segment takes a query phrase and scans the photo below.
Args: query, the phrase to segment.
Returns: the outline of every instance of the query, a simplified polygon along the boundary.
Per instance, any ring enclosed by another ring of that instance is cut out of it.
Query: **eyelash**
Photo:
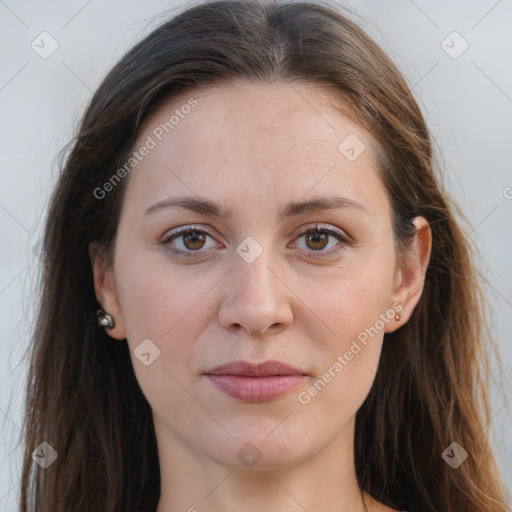
[[[172,240],[191,233],[205,234],[213,238],[214,238],[213,234],[206,228],[201,228],[191,225],[173,232],[166,236],[162,242],[167,247],[170,252],[176,255],[188,257],[196,257],[205,251],[198,250],[196,251],[184,251],[175,248],[169,245]],[[328,226],[316,224],[314,227],[310,227],[306,229],[298,235],[297,240],[305,235],[317,233],[324,233],[337,238],[345,246],[350,244],[349,237],[345,235],[341,230],[334,229]],[[313,259],[320,259],[331,256],[338,255],[342,249],[332,249],[326,252],[316,251],[306,253],[306,256]],[[321,256],[316,255],[315,252],[320,253]]]

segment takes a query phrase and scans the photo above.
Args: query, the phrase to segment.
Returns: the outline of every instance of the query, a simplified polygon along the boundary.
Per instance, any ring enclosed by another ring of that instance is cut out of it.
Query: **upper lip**
[[[252,363],[244,361],[236,361],[221,365],[204,373],[207,375],[222,375],[245,376],[260,377],[286,375],[305,375],[304,372],[283,362],[274,360],[272,360],[259,363]]]

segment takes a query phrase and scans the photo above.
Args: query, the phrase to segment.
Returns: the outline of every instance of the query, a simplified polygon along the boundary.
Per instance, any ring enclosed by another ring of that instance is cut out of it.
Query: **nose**
[[[292,293],[285,283],[277,267],[267,255],[269,250],[265,250],[254,262],[248,263],[235,254],[235,263],[234,267],[227,277],[229,283],[226,287],[226,291],[219,310],[219,320],[222,326],[231,330],[238,330],[243,329],[249,334],[257,336],[280,332],[292,324],[293,317],[290,300]]]

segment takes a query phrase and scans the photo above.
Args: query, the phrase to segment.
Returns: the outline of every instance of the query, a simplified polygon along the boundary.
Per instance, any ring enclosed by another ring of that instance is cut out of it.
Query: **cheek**
[[[391,321],[385,316],[386,309],[382,307],[384,300],[384,295],[369,297],[365,294],[357,295],[357,289],[348,287],[332,297],[337,307],[331,306],[323,311],[323,318],[331,331],[328,336],[312,338],[316,340],[314,348],[321,354],[315,377],[315,388],[308,391],[311,397],[322,394],[324,396],[317,401],[329,405],[348,407],[354,414],[370,390],[378,366],[382,345],[385,322]],[[323,339],[323,346],[319,345]]]
[[[384,321],[391,321],[385,316],[387,295],[385,286],[373,287],[371,294],[365,280],[347,279],[342,283],[333,283],[329,301],[321,300],[317,297],[311,297],[312,303],[323,306],[318,311],[324,322],[329,328],[327,335],[315,337],[312,332],[308,334],[314,342],[312,348],[317,357],[314,374],[306,386],[300,389],[295,397],[297,410],[302,425],[299,430],[323,433],[321,437],[325,440],[333,438],[352,418],[365,400],[372,386],[378,366],[382,347]]]
[[[316,317],[316,329],[320,325],[324,334],[324,338],[329,340],[330,346],[333,351],[348,349],[351,340],[355,339],[366,330],[373,327],[381,314],[385,313],[390,305],[394,272],[394,260],[392,252],[383,251],[380,257],[354,255],[346,260],[343,268],[324,276],[320,279],[314,278],[316,282],[313,286],[311,282],[301,278],[300,285],[294,289]],[[380,332],[383,327],[379,321],[377,327]]]
[[[177,385],[177,381],[184,383],[190,379],[190,359],[194,353],[196,341],[201,337],[205,322],[211,322],[213,308],[209,295],[220,277],[205,273],[195,273],[189,268],[187,272],[179,272],[175,266],[171,266],[168,262],[154,261],[150,258],[138,257],[132,253],[129,258],[119,258],[116,273],[120,305],[135,373],[143,391],[153,389],[150,393],[155,399],[161,391]],[[143,340],[150,340],[155,347],[149,346],[158,356],[150,366],[145,366],[137,357]]]
[[[380,258],[367,258],[356,263],[347,261],[347,266],[334,278],[318,287],[305,287],[303,291],[304,301],[315,313],[316,336],[311,323],[302,327],[308,331],[308,338],[315,341],[313,348],[318,356],[315,377],[298,401],[303,405],[311,404],[313,409],[329,414],[329,407],[340,407],[349,417],[357,411],[371,388],[378,366],[381,351],[385,325],[395,319],[389,303],[394,271],[394,261],[392,252],[386,257],[385,251]]]
[[[127,331],[134,338],[149,337],[162,342],[173,331],[178,329],[185,324],[191,325],[191,319],[198,317],[198,312],[203,306],[202,299],[215,284],[212,276],[208,277],[207,273],[194,273],[189,267],[185,272],[167,262],[142,255],[138,257],[132,254],[127,258],[119,258],[116,274],[120,304]]]

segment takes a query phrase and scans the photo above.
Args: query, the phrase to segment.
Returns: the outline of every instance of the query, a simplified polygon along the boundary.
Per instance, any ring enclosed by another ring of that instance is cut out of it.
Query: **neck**
[[[363,498],[357,482],[355,470],[353,448],[353,424],[348,426],[349,432],[341,432],[319,452],[296,463],[267,466],[258,463],[251,469],[242,469],[238,466],[228,466],[196,452],[191,448],[178,440],[164,446],[158,442],[159,458],[161,477],[161,496],[156,512],[238,512],[242,510],[264,510],[268,512],[367,512],[368,497]],[[154,424],[158,441],[162,439],[163,431],[162,425]],[[165,438],[169,438],[169,431],[165,431]]]

